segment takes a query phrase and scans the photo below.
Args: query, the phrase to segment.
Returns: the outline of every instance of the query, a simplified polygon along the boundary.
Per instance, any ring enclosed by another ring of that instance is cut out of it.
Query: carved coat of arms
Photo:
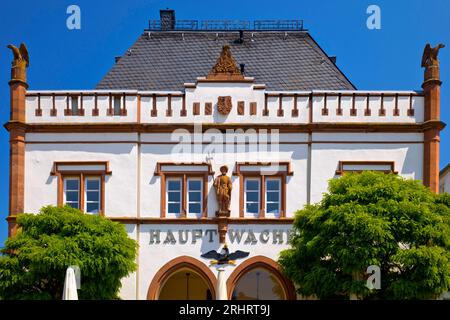
[[[223,115],[228,115],[230,112],[232,108],[232,105],[231,96],[220,96],[219,95],[217,104],[218,112]]]

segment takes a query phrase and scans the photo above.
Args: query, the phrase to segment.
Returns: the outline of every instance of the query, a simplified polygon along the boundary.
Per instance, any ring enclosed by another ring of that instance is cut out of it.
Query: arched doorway
[[[230,276],[227,282],[229,300],[296,300],[295,289],[291,281],[284,276],[280,271],[277,263],[271,259],[263,256],[257,256],[246,260],[237,267]]]
[[[161,287],[159,291],[158,300],[212,300],[212,294],[206,281],[200,275],[190,268],[183,268],[173,273],[172,273]]]
[[[210,269],[204,264],[198,260],[187,256],[182,256],[168,262],[157,272],[150,285],[148,290],[147,299],[152,300],[210,300],[215,298],[215,290],[216,278]]]

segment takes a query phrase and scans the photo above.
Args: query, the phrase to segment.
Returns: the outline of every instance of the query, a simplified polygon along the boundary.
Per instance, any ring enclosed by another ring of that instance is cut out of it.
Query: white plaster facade
[[[26,100],[26,121],[34,130],[26,134],[25,169],[25,212],[37,213],[41,206],[58,203],[58,180],[51,172],[55,161],[108,161],[111,174],[105,177],[104,216],[124,222],[129,236],[139,242],[138,270],[123,280],[122,299],[146,299],[150,284],[158,271],[169,261],[180,256],[191,256],[207,266],[208,260],[200,258],[200,253],[221,248],[216,232],[210,240],[206,230],[218,230],[214,219],[217,208],[212,175],[207,178],[207,214],[204,223],[164,223],[173,217],[161,218],[161,177],[155,174],[157,163],[209,163],[216,176],[221,166],[227,164],[233,183],[231,217],[226,238],[230,251],[241,250],[251,252],[249,257],[261,255],[276,261],[281,250],[287,248],[288,235],[295,211],[307,204],[319,201],[327,188],[327,181],[336,177],[339,161],[392,162],[399,175],[409,178],[423,179],[423,134],[416,127],[424,121],[424,100],[421,94],[413,91],[403,92],[330,91],[290,92],[267,92],[263,86],[251,83],[200,82],[186,86],[186,92],[92,91],[29,91]],[[270,216],[240,224],[239,206],[240,188],[239,178],[232,174],[238,162],[289,162],[292,173],[286,180],[286,223],[264,223]],[[252,138],[226,146],[220,143],[208,144],[213,135],[217,141],[226,141],[225,132],[217,129],[269,131],[269,140],[279,141],[261,149]],[[164,243],[169,229],[173,232],[202,230],[199,239],[188,238],[187,243]],[[126,115],[108,116],[110,93],[126,99]],[[84,116],[64,116],[64,110],[71,107],[66,101],[72,94],[83,100]],[[228,116],[218,114],[216,103],[219,96],[231,96],[233,108]],[[204,142],[195,144],[194,123],[214,130],[202,136]],[[151,243],[151,230],[159,230],[161,243]],[[244,115],[239,115],[237,109],[238,101],[244,101]],[[212,103],[212,115],[205,115],[205,103]],[[240,242],[229,237],[237,232],[244,232]],[[250,115],[249,103],[256,103],[256,115]],[[193,103],[200,103],[200,113],[194,116]],[[253,233],[256,241],[247,241],[249,231]],[[227,278],[235,267],[229,266],[225,272]],[[91,115],[97,101],[98,116]],[[166,116],[170,100],[172,115]],[[181,116],[184,101],[187,116]],[[156,107],[157,115],[152,116],[151,110]],[[281,242],[274,234],[283,234]],[[294,116],[293,109],[298,109],[298,116]],[[342,109],[342,115],[338,115],[337,109]],[[56,116],[50,114],[56,108]],[[267,105],[268,115],[263,112]],[[329,112],[323,112],[325,105]],[[385,110],[381,116],[380,109]]]

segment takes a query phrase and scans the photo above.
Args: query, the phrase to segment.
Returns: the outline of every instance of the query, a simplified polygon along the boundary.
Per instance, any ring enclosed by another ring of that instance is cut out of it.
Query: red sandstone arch
[[[280,267],[277,262],[267,257],[259,255],[260,256],[255,256],[246,260],[237,266],[229,277],[227,281],[227,285],[228,299],[231,299],[232,293],[236,284],[243,275],[249,271],[255,268],[261,267],[266,269],[276,275],[282,285],[285,292],[288,300],[296,300],[296,295],[295,288],[292,282],[282,274]]]
[[[191,269],[200,275],[204,280],[207,284],[211,291],[212,296],[215,300],[216,294],[216,278],[212,271],[205,264],[198,260],[194,258],[187,256],[180,256],[170,261],[160,268],[153,278],[149,287],[147,295],[147,300],[156,300],[159,290],[161,286],[172,274],[180,269],[185,268]]]

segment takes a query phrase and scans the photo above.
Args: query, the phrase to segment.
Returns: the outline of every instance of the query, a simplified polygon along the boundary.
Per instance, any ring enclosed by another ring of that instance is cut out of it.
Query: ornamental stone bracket
[[[230,214],[230,211],[225,212],[223,211],[217,211],[216,213],[216,217],[218,226],[219,240],[220,243],[223,244],[226,242],[226,235],[228,230],[228,226]]]

